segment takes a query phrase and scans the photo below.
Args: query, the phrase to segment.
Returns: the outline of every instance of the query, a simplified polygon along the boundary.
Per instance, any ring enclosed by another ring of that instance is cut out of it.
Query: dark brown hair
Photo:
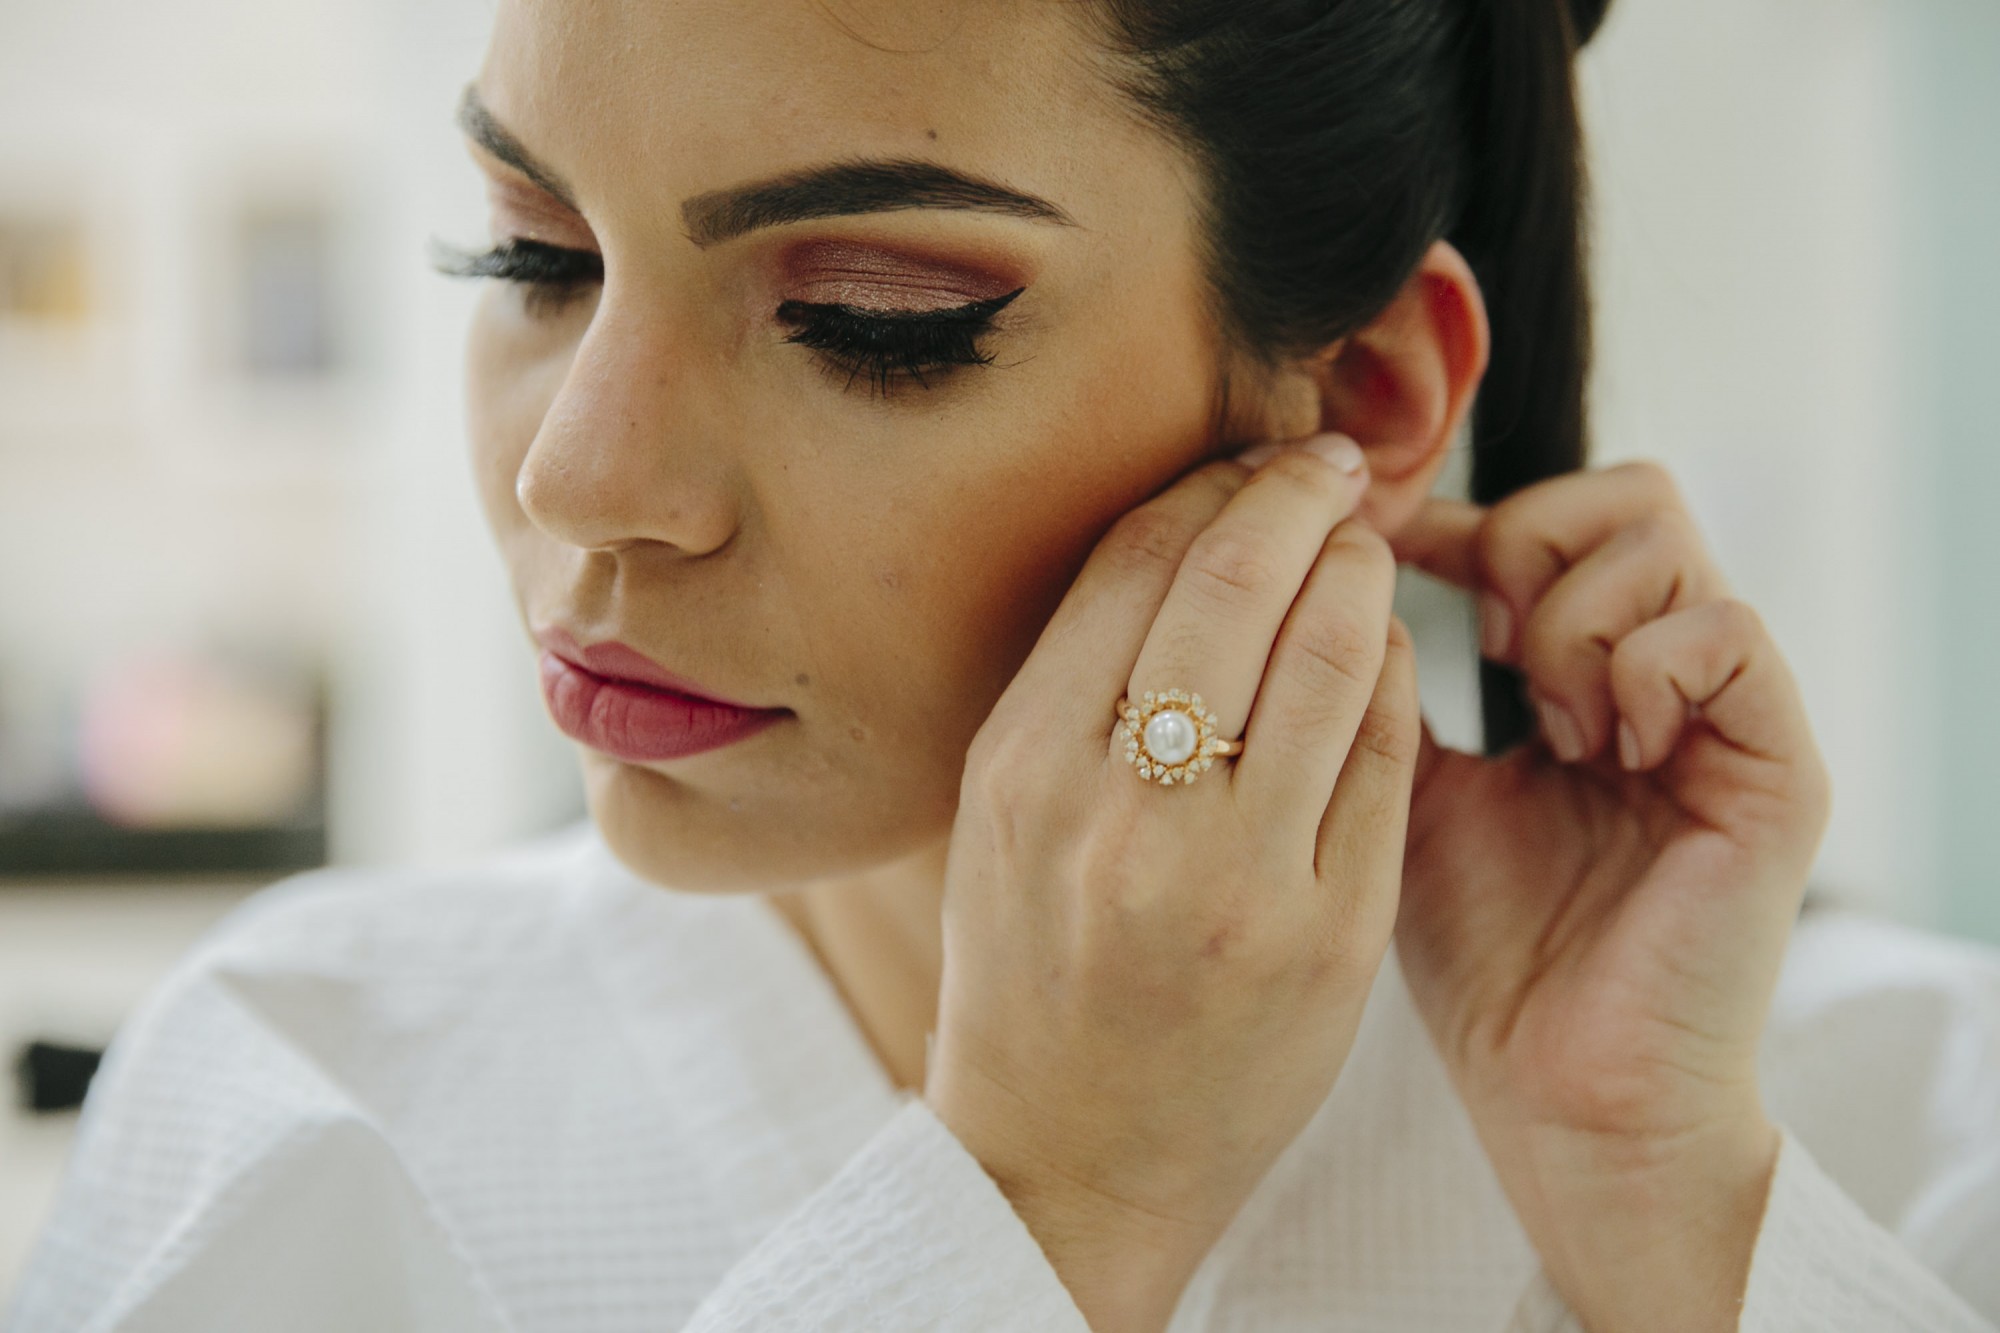
[[[1434,240],[1447,238],[1464,254],[1479,280],[1493,330],[1491,360],[1472,413],[1472,499],[1487,505],[1527,485],[1583,466],[1588,447],[1585,395],[1591,348],[1584,220],[1586,186],[1573,76],[1574,55],[1600,24],[1610,0],[1099,0],[1097,7],[1133,99],[1188,150],[1204,174],[1206,259],[1223,324],[1243,347],[1267,359],[1312,352],[1364,326],[1394,298]],[[1495,753],[1531,733],[1532,719],[1517,672],[1480,663],[1486,749]]]

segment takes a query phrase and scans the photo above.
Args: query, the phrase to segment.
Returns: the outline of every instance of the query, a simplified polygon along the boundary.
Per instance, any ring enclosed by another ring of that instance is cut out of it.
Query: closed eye
[[[845,375],[846,387],[865,376],[873,392],[885,395],[907,382],[929,389],[932,381],[960,367],[989,364],[993,359],[980,342],[991,329],[994,316],[1024,292],[1025,287],[999,296],[944,309],[913,311],[882,311],[841,303],[814,303],[787,299],[777,307],[776,318],[795,330],[784,341],[816,350],[833,371]]]
[[[992,329],[994,317],[1026,290],[1019,288],[995,297],[941,309],[901,311],[872,309],[848,304],[785,300],[776,309],[776,320],[794,330],[783,341],[813,350],[847,387],[864,378],[871,391],[885,396],[908,383],[929,389],[935,381],[961,367],[990,364],[993,358],[981,341]],[[498,279],[527,287],[526,308],[531,315],[551,317],[604,278],[603,257],[598,253],[516,237],[485,251],[467,251],[443,245],[433,246],[433,266],[447,276]]]
[[[433,266],[448,277],[495,278],[526,286],[528,312],[534,315],[556,314],[589,287],[603,283],[603,257],[596,252],[558,246],[516,237],[483,252],[469,252],[442,245],[433,246]]]

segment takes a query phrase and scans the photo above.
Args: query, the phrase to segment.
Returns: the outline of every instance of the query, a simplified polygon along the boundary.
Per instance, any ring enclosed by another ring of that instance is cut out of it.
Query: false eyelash
[[[776,317],[797,330],[784,340],[818,351],[846,373],[847,386],[865,373],[874,391],[884,394],[906,379],[930,388],[929,375],[941,374],[960,366],[989,364],[993,357],[979,346],[979,338],[990,329],[993,316],[1025,291],[1023,287],[993,298],[941,310],[883,312],[837,303],[781,302]],[[602,255],[517,237],[483,252],[470,252],[434,242],[432,265],[446,276],[499,279],[525,285],[530,314],[554,314],[604,276]]]
[[[836,368],[847,371],[847,386],[865,373],[874,391],[886,396],[895,385],[909,379],[929,389],[927,374],[941,374],[959,366],[991,364],[993,357],[979,346],[979,338],[990,329],[993,316],[1026,290],[1022,287],[1000,296],[942,310],[882,312],[840,303],[811,303],[788,299],[777,307],[776,318],[797,330],[784,340],[822,353]]]
[[[603,281],[603,260],[600,254],[517,237],[483,252],[469,252],[434,242],[432,262],[437,271],[450,277],[495,278],[525,285],[530,314],[555,313],[581,293],[583,288]]]

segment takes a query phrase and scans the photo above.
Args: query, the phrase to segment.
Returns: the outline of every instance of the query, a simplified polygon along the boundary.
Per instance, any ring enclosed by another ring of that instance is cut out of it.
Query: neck
[[[907,857],[857,874],[767,894],[770,903],[805,940],[892,1082],[899,1088],[922,1089],[926,1040],[935,1023],[942,959],[941,909],[947,840],[940,840]]]

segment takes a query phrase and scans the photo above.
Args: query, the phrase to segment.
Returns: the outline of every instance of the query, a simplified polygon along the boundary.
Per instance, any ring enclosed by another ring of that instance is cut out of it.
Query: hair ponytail
[[[1586,177],[1573,78],[1574,53],[1604,17],[1604,0],[1473,0],[1466,67],[1466,183],[1460,216],[1448,236],[1466,257],[1480,282],[1493,330],[1491,359],[1473,411],[1471,499],[1487,506],[1528,485],[1584,466],[1589,446],[1586,395],[1592,352],[1585,216]],[[1535,723],[1519,672],[1481,660],[1480,683],[1486,749],[1494,754],[1531,734]]]
[[[1585,177],[1573,79],[1574,53],[1600,24],[1610,0],[1098,0],[1093,9],[1124,67],[1123,85],[1139,106],[1182,142],[1203,171],[1210,279],[1227,329],[1245,347],[1268,358],[1315,351],[1364,326],[1398,293],[1434,241],[1448,238],[1465,254],[1481,285],[1494,330],[1490,364],[1472,414],[1474,499],[1487,505],[1529,484],[1582,466],[1587,452],[1585,389],[1590,363],[1590,324],[1583,224]],[[1531,733],[1533,720],[1516,673],[1482,661],[1481,686],[1486,748],[1495,753]]]

